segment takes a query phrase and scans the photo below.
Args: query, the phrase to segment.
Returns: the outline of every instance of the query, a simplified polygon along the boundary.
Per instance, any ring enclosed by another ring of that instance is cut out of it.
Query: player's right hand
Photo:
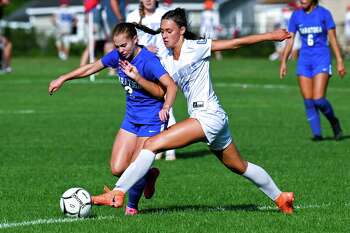
[[[51,81],[49,85],[48,90],[49,95],[51,95],[55,92],[59,90],[59,88],[63,85],[64,81],[60,78],[58,78],[56,79]]]
[[[286,77],[287,71],[287,67],[285,63],[283,61],[280,66],[280,78],[281,80],[284,79],[285,75]]]

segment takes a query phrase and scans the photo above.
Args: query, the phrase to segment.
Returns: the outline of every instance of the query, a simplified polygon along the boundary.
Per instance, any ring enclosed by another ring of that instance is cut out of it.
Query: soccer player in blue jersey
[[[326,92],[329,79],[332,74],[331,69],[331,53],[329,47],[329,42],[335,55],[337,64],[337,70],[341,78],[345,75],[345,70],[343,61],[336,37],[336,27],[331,14],[328,10],[323,7],[318,5],[318,0],[300,0],[301,9],[293,12],[289,24],[289,30],[291,34],[291,38],[288,43],[283,53],[280,68],[280,78],[283,79],[287,72],[287,60],[293,46],[294,39],[296,32],[300,33],[302,40],[302,46],[298,60],[297,69],[297,75],[299,78],[299,85],[304,101],[307,116],[312,132],[314,141],[319,141],[323,139],[320,122],[319,111],[323,113],[330,123],[336,140],[342,139],[342,130],[338,119],[335,115],[332,106],[326,97]]]
[[[107,67],[111,67],[116,69],[119,77],[119,81],[126,91],[126,112],[124,120],[114,142],[110,163],[111,169],[113,175],[120,176],[133,160],[135,160],[147,138],[158,134],[166,127],[169,111],[175,99],[177,89],[176,85],[169,75],[165,70],[156,56],[145,48],[138,45],[137,33],[134,25],[130,23],[121,23],[116,26],[113,32],[113,40],[115,49],[101,59],[93,63],[85,65],[59,77],[51,82],[49,86],[49,93],[52,94],[58,90],[66,81],[74,79],[86,77]],[[154,192],[154,188],[155,180],[159,174],[159,170],[155,168],[151,168],[146,175],[137,182],[129,191],[129,202],[126,208],[125,215],[132,215],[137,214],[138,210],[138,203],[143,190],[146,198],[151,198]],[[97,199],[94,204],[99,204]]]

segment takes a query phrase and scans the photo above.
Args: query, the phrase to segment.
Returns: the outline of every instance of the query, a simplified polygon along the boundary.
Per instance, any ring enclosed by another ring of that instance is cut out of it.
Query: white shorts
[[[228,122],[228,118],[225,112],[221,109],[217,110],[207,110],[201,111],[194,111],[190,117],[198,120],[199,121],[206,136],[207,142],[211,150],[218,151],[225,149],[232,141],[232,137],[229,129]]]

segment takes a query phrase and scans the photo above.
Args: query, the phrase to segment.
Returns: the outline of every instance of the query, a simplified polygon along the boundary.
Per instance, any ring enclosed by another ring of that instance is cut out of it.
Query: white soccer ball
[[[60,207],[62,211],[66,216],[78,218],[82,218],[87,217],[90,215],[91,211],[91,196],[88,191],[82,188],[77,187],[75,188],[71,188],[64,192],[61,197],[60,200]]]

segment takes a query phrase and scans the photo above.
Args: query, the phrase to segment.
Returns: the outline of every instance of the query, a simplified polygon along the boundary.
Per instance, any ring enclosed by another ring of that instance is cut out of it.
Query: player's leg
[[[169,161],[176,160],[176,156],[175,149],[170,149],[172,150],[168,150],[164,152],[165,154],[165,160]],[[176,123],[176,120],[173,112],[173,108],[171,108],[169,112],[168,128],[169,128]]]
[[[138,204],[143,192],[144,188],[146,184],[146,179],[147,175],[146,175],[140,179],[129,189],[128,194],[128,202],[125,210],[125,214],[128,215],[136,215],[138,212]],[[143,146],[145,141],[148,137],[138,137],[136,145],[132,156],[131,161],[134,161],[141,150]]]
[[[120,194],[115,207],[120,207],[123,203],[123,193],[127,192],[135,183],[147,173],[153,163],[155,156],[157,152],[166,150],[179,148],[196,142],[205,140],[205,135],[200,124],[198,120],[191,118],[189,118],[172,126],[170,129],[164,131],[157,135],[147,139],[143,148],[134,162],[131,163],[117,182],[115,190],[120,192]]]
[[[5,41],[4,45],[4,49],[3,54],[4,64],[3,62],[5,72],[10,72],[12,71],[11,66],[12,50],[12,43],[6,38],[4,38]]]
[[[316,107],[325,115],[332,127],[335,139],[339,141],[342,137],[342,130],[340,126],[340,123],[338,119],[335,115],[331,104],[326,97],[327,87],[328,87],[329,75],[326,73],[319,73],[314,77],[313,82],[313,97]]]
[[[217,151],[212,150],[213,152],[224,165],[233,172],[243,176],[252,182],[263,192],[272,200],[275,202],[282,212],[289,214],[293,212],[294,193],[282,193],[270,176],[263,168],[259,166],[249,162],[242,159],[239,152],[234,144],[230,143],[225,149]]]
[[[110,163],[111,170],[112,174],[116,176],[120,176],[128,166],[131,161],[133,153],[137,143],[137,135],[122,128],[118,132],[113,145],[112,149],[112,153]],[[104,194],[92,197],[92,203],[95,205],[103,205],[114,206],[114,200],[117,193],[112,191]]]
[[[313,81],[311,78],[303,76],[299,76],[298,81],[299,79],[299,85],[301,93],[304,99],[304,102],[307,119],[309,123],[313,136],[313,140],[322,140],[322,137],[320,119],[319,114],[316,107],[315,103],[313,99]]]

